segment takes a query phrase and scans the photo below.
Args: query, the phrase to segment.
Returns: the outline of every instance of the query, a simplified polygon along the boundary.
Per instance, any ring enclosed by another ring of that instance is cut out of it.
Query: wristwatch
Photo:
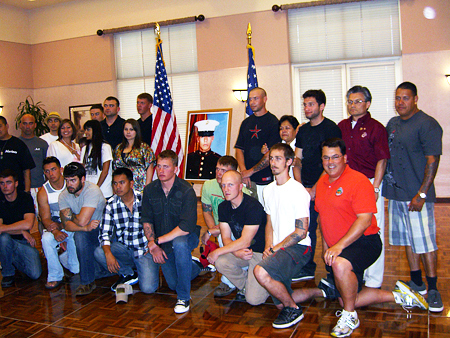
[[[375,187],[374,190],[375,193],[379,193],[380,191],[381,190],[377,187]]]
[[[156,238],[154,241],[155,244],[159,246],[159,238]]]
[[[207,229],[207,233],[210,235],[208,236],[212,236],[211,232],[208,230]]]
[[[421,192],[419,192],[419,196],[423,199],[425,199],[427,196],[425,193]]]

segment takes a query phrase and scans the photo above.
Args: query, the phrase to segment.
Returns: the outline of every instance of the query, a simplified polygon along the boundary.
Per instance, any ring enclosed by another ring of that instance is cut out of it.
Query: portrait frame
[[[90,108],[95,104],[87,104],[83,105],[69,106],[69,118],[74,124],[77,130],[77,141],[81,138],[84,133],[83,127],[85,122],[91,119],[90,116]]]
[[[208,175],[206,178],[198,177],[193,177],[191,173],[188,172],[188,165],[192,165],[192,158],[188,156],[199,149],[198,136],[198,129],[194,124],[203,120],[213,120],[220,123],[215,127],[214,138],[211,144],[211,151],[216,153],[221,156],[229,154],[230,144],[232,108],[224,108],[222,109],[212,109],[206,110],[188,111],[186,129],[187,127],[184,159],[183,178],[192,183],[202,183],[207,180],[211,179]],[[215,176],[215,165],[214,167],[214,178]]]

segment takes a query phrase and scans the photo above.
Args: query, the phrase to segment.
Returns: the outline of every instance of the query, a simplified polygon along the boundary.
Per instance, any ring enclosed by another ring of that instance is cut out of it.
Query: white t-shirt
[[[111,161],[109,167],[108,174],[100,188],[105,198],[109,198],[113,195],[112,184],[112,159],[113,161],[111,146],[106,143],[102,143],[102,164],[108,161]],[[91,182],[96,185],[102,172],[98,167],[92,168],[91,162],[93,158],[88,158],[85,165],[86,173],[86,181]],[[81,160],[83,161],[87,147],[83,147],[81,153]],[[92,149],[92,143],[89,146],[89,156]]]
[[[289,169],[289,176],[292,178],[294,178],[293,171],[293,163],[292,163]],[[294,152],[295,154],[295,148],[296,148],[295,146],[296,140],[294,137],[294,139],[290,144],[290,145]],[[282,142],[282,143],[286,143],[283,139]]]
[[[68,164],[72,162],[81,162],[81,161],[77,159],[77,157],[70,152],[62,142],[58,141],[55,141],[50,144],[47,152],[47,156],[55,156],[60,162],[62,168],[63,166],[63,168]],[[80,149],[78,144],[74,143],[75,144],[75,148],[78,153],[80,153]]]
[[[40,138],[44,140],[50,145],[52,142],[57,140],[58,139],[58,135],[54,136],[54,134],[53,136],[50,132],[40,136]]]
[[[267,214],[271,216],[271,220],[273,229],[273,246],[281,242],[295,230],[295,220],[301,218],[309,218],[310,196],[302,184],[291,178],[284,184],[279,186],[275,181],[266,186],[263,193],[264,194],[265,210]],[[307,236],[297,244],[310,246],[311,242],[308,231]]]

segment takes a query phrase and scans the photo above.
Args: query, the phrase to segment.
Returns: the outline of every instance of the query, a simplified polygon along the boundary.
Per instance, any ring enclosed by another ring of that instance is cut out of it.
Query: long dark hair
[[[140,126],[138,122],[134,119],[130,118],[132,119],[127,119],[123,124],[123,131],[127,123],[131,125],[134,131],[136,131],[136,136],[133,144],[132,149],[138,149],[141,147],[142,139]],[[122,151],[126,148],[128,144],[128,140],[126,139],[124,135],[123,134],[123,139],[119,149]]]
[[[96,120],[89,120],[84,124],[83,128],[85,131],[88,127],[92,129],[92,140],[87,140],[86,145],[86,149],[83,160],[83,164],[87,165],[86,164],[89,157],[92,158],[92,166],[93,168],[97,167],[101,171],[103,167],[102,158],[102,145],[104,141],[103,138],[101,126],[100,122]],[[89,147],[92,143],[92,149],[89,154]]]

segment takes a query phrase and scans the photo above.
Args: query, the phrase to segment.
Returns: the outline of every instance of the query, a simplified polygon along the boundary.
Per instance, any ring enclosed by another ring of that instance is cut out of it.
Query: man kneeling
[[[265,248],[265,237],[266,216],[263,208],[259,201],[243,193],[243,188],[242,177],[237,171],[232,170],[227,172],[223,175],[221,184],[224,195],[225,201],[220,204],[218,208],[220,230],[224,246],[211,252],[207,258],[210,263],[215,264],[218,271],[224,275],[239,289],[237,299],[244,299],[252,305],[258,305],[265,302],[268,296],[267,292],[258,282],[253,273],[253,269],[262,259],[263,252]],[[232,234],[236,240],[232,240]],[[249,269],[242,269],[247,266]]]

